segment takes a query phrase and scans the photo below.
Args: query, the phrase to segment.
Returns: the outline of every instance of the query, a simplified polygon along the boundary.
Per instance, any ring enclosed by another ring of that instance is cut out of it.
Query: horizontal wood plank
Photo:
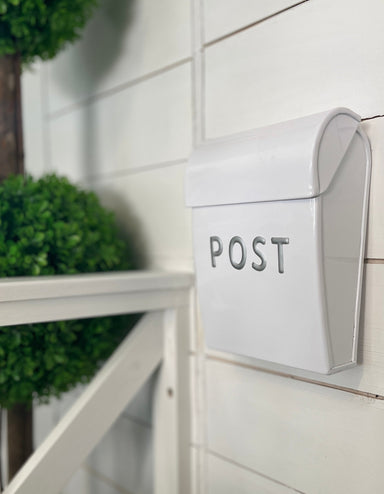
[[[305,493],[360,494],[364,492],[379,494],[382,490],[382,458],[384,454],[384,402],[263,373],[223,363],[208,361],[207,366],[207,420],[208,448],[212,451],[261,474]]]
[[[382,23],[384,4],[381,0],[352,1],[348,0],[311,0],[210,47],[205,50],[205,87],[206,133],[208,138],[216,137],[299,117],[340,106],[349,107],[366,118],[384,113],[384,69],[380,47],[384,42]]]
[[[232,494],[294,494],[300,492],[261,475],[249,469],[245,468],[211,453],[207,453],[207,480],[209,493]]]
[[[382,199],[382,193],[384,186],[384,172],[383,168],[384,156],[384,144],[383,140],[384,130],[384,118],[376,118],[376,119],[365,121],[362,125],[369,138],[372,152],[372,169],[371,182],[370,199],[368,221],[368,240],[366,248],[366,257],[369,259],[375,259],[377,263],[380,259],[384,259],[384,203]]]
[[[120,417],[105,435],[86,460],[85,465],[93,471],[97,472],[112,483],[131,493],[151,494],[153,487],[153,431],[144,426],[125,417]]]
[[[204,7],[205,42],[211,42],[228,34],[228,33],[235,32],[243,27],[260,21],[270,16],[278,13],[288,8],[301,3],[300,0],[270,0],[266,1],[262,0],[204,0]]]
[[[132,492],[120,489],[119,486],[115,486],[115,484],[105,480],[101,475],[94,475],[96,473],[83,467],[81,467],[70,480],[60,494],[132,494]]]
[[[169,266],[172,271],[179,270],[193,270],[192,230],[191,221],[191,209],[185,207],[184,186],[185,162],[171,166],[167,166],[119,177],[112,177],[96,181],[92,186],[105,206],[115,211],[119,224],[128,237],[146,258],[146,265],[153,269],[165,269]]]
[[[191,52],[190,19],[191,12],[189,2],[177,0],[163,0],[155,3],[151,0],[141,0],[137,2],[120,0],[109,3],[101,3],[95,14],[85,28],[81,38],[77,43],[70,45],[53,60],[48,63],[49,99],[49,112],[56,112],[96,94],[100,94],[144,77],[190,56]]]
[[[50,134],[51,158],[52,169],[76,181],[83,181],[90,177],[100,176],[107,177],[113,174],[120,174],[132,169],[143,168],[160,163],[166,163],[188,158],[191,148],[192,121],[191,96],[191,64],[187,62],[172,69],[100,99],[92,100],[81,106],[71,109],[68,113],[49,119],[48,124]]]

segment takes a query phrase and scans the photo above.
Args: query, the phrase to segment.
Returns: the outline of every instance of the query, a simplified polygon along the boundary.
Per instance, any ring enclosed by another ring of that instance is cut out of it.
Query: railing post
[[[133,330],[120,345],[72,407],[16,475],[6,489],[4,494],[58,494],[69,478],[85,459],[111,425],[162,361],[163,347],[163,335],[161,329],[163,318],[163,311],[154,311],[143,316]]]
[[[189,333],[190,319],[189,294],[186,294],[186,305],[175,309],[164,311],[164,354],[155,393],[154,412],[154,494],[190,494],[191,485],[190,472],[190,409],[189,376]]]
[[[48,277],[37,279],[22,278],[13,280],[7,279],[0,282],[1,325],[11,325],[49,321],[77,317],[91,317],[124,313],[147,312],[132,332],[109,359],[78,400],[35,452],[7,487],[4,494],[24,494],[37,493],[58,494],[70,476],[75,471],[155,369],[162,363],[154,399],[154,453],[155,461],[154,484],[155,494],[190,494],[190,406],[189,383],[189,346],[192,275],[187,273],[130,272]]]

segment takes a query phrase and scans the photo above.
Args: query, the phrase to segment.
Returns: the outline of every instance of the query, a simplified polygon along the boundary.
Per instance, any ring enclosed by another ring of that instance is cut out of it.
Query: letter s
[[[253,246],[253,250],[255,253],[260,259],[261,263],[259,264],[252,262],[252,268],[256,270],[257,271],[263,271],[266,267],[267,263],[261,251],[257,248],[257,244],[261,243],[261,244],[265,245],[266,241],[264,237],[258,236],[254,238],[252,246]]]

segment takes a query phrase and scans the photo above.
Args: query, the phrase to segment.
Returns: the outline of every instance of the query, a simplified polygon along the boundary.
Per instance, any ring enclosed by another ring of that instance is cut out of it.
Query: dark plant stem
[[[21,74],[21,59],[19,54],[0,57],[0,182],[11,174],[24,174],[24,157],[22,123]],[[32,452],[32,408],[24,405],[17,405],[8,411],[8,463],[9,467],[8,478],[10,481]]]
[[[22,121],[21,96],[21,57],[17,54],[0,57],[0,181],[12,174],[20,174],[24,173],[24,155],[23,144]]]
[[[7,416],[8,440],[8,482],[12,479],[25,462],[33,452],[33,413],[32,405],[28,406],[23,404],[18,404],[8,410]]]

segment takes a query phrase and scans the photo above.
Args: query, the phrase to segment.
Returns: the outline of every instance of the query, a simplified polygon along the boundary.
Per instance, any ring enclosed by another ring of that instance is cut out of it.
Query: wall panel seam
[[[364,391],[335,384],[319,381],[315,379],[308,378],[295,375],[281,371],[263,368],[259,366],[237,361],[231,359],[207,354],[206,356],[208,360],[243,368],[267,374],[290,379],[301,382],[320,386],[338,391],[344,392],[376,400],[384,401],[384,396],[382,395]]]
[[[302,491],[296,489],[272,477],[266,475],[245,465],[225,456],[210,449],[206,449],[208,454],[217,458],[223,461],[231,464],[239,468],[259,476],[274,483],[289,489],[293,492],[299,494],[307,494]]]
[[[83,177],[83,179],[92,183],[107,181],[116,179],[124,177],[130,175],[136,175],[142,173],[146,173],[157,170],[174,166],[181,165],[185,164],[189,158],[184,157],[183,158],[161,162],[148,164],[139,166],[130,167],[124,170],[120,170],[106,174],[101,174],[87,175]]]
[[[151,423],[144,420],[139,419],[139,418],[132,415],[128,412],[124,411],[121,415],[121,418],[130,422],[138,426],[146,429],[152,432],[153,428],[153,427]]]
[[[113,87],[87,97],[65,107],[51,112],[48,112],[46,116],[51,121],[53,121],[94,103],[124,91],[125,90],[162,75],[189,63],[192,61],[192,57],[187,57],[172,64],[168,65],[139,77]]]
[[[120,485],[116,483],[108,477],[101,473],[97,470],[87,464],[85,464],[82,468],[89,474],[108,485],[117,491],[122,494],[133,494],[132,492],[127,490]]]
[[[383,118],[384,116],[384,115],[380,114],[376,114],[378,115],[368,116],[370,117],[365,117],[360,120],[364,121],[362,122],[375,119]]]
[[[207,48],[229,38],[254,27],[277,16],[282,14],[303,4],[308,2],[310,0],[302,0],[292,5],[287,7],[265,17],[228,33],[203,44],[204,48]]]

